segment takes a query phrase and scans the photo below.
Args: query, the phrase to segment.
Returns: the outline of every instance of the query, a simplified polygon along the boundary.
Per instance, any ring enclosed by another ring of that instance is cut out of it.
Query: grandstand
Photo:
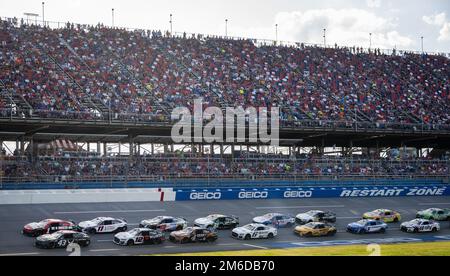
[[[159,31],[125,29],[64,23],[41,26],[18,19],[5,18],[0,21],[0,141],[2,145],[1,168],[2,188],[24,183],[72,183],[159,183],[166,181],[194,180],[219,179],[255,181],[282,180],[292,181],[331,180],[429,179],[448,182],[450,175],[450,66],[449,54],[416,53],[396,50],[366,49],[355,47],[325,47],[300,43],[282,43],[249,39],[187,34],[176,35]],[[186,106],[192,110],[196,98],[202,98],[206,107],[281,107],[279,149],[270,149],[267,145],[249,142],[213,144],[197,143],[174,145],[171,138],[171,112],[175,107]],[[7,143],[16,145],[13,150]]]

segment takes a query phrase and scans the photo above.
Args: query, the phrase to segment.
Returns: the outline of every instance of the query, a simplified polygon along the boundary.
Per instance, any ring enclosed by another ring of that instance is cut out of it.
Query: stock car
[[[373,220],[365,219],[357,222],[351,223],[347,226],[347,232],[356,234],[377,233],[385,233],[388,227],[386,223],[382,221],[378,220]]]
[[[378,209],[371,212],[368,212],[363,215],[363,219],[380,220],[385,222],[386,223],[395,223],[401,221],[401,217],[400,213],[391,210],[385,209]]]
[[[235,216],[229,216],[217,214],[213,214],[203,218],[200,218],[194,221],[195,226],[203,228],[212,228],[221,230],[226,229],[231,229],[236,228],[239,224],[239,218]]]
[[[278,232],[276,228],[269,226],[268,226],[261,224],[249,224],[242,227],[239,227],[232,230],[232,237],[236,239],[244,240],[257,239],[270,239],[275,238],[278,234]]]
[[[90,245],[91,241],[89,236],[86,234],[81,232],[62,230],[51,234],[47,234],[37,237],[35,241],[35,247],[45,249],[66,248],[70,244],[77,244],[82,247],[86,247]]]
[[[160,244],[165,241],[165,237],[162,232],[146,228],[137,228],[126,232],[122,232],[115,235],[113,241],[115,244],[123,246],[141,245],[148,244]]]
[[[418,212],[416,216],[416,218],[432,220],[439,221],[443,221],[450,220],[450,209],[443,209],[435,208],[432,208],[424,210]]]
[[[272,225],[278,227],[290,227],[294,225],[295,223],[295,218],[289,215],[287,215],[276,213],[270,213],[263,216],[257,217],[256,216],[253,220],[254,223],[266,225]]]
[[[337,228],[332,225],[320,222],[313,222],[305,225],[299,226],[296,227],[294,231],[297,234],[303,237],[315,237],[330,236],[334,236],[337,232]]]
[[[23,227],[22,234],[33,237],[37,237],[46,234],[51,234],[63,230],[67,230],[80,231],[81,229],[74,222],[70,221],[66,221],[58,219],[47,219],[39,222],[33,222],[28,224]]]
[[[335,214],[331,212],[326,212],[317,210],[313,210],[306,213],[298,214],[296,217],[295,222],[300,225],[302,225],[313,222],[324,222],[335,223],[337,219]]]
[[[81,229],[84,232],[92,234],[101,233],[114,233],[123,232],[127,230],[127,221],[123,219],[119,219],[108,217],[99,217],[92,220],[80,222],[78,225]]]
[[[215,242],[218,238],[218,236],[216,232],[211,230],[212,229],[207,229],[199,227],[189,227],[179,231],[175,231],[171,233],[169,238],[171,242],[184,244],[182,243],[197,242],[206,242],[210,243]]]
[[[432,232],[436,232],[440,230],[440,224],[437,222],[425,219],[416,219],[411,221],[403,223],[402,222],[400,229],[404,232],[413,233]]]
[[[185,229],[187,226],[187,220],[183,218],[178,218],[167,216],[159,216],[152,219],[144,220],[140,222],[139,228],[147,228],[155,230],[159,230],[163,232],[179,231]]]

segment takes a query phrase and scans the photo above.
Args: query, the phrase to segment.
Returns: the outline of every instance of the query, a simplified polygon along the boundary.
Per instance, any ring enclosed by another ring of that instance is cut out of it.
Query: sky
[[[115,25],[129,28],[169,30],[169,14],[173,14],[173,31],[180,32],[225,35],[225,19],[228,19],[228,35],[232,36],[265,39],[276,39],[275,25],[278,24],[278,40],[318,44],[323,42],[323,29],[326,29],[327,44],[347,46],[360,46],[368,49],[372,36],[372,47],[387,49],[421,50],[421,37],[424,36],[424,50],[428,52],[443,52],[450,53],[450,0],[317,0],[313,1],[299,0],[126,0],[45,0],[45,19],[50,21],[71,22],[91,24],[101,23],[112,25],[111,8],[115,8]],[[42,0],[0,0],[0,17],[23,17],[24,12],[42,13]]]

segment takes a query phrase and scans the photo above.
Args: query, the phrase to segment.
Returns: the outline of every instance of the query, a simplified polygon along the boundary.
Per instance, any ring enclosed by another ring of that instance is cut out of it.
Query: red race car
[[[23,227],[22,234],[33,237],[37,237],[46,234],[50,234],[54,233],[58,231],[64,230],[81,231],[75,222],[70,221],[66,221],[57,219],[47,219],[39,222],[33,222],[28,224]]]

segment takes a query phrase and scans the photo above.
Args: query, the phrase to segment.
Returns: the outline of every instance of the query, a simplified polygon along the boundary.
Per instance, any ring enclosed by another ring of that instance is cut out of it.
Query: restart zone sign
[[[450,186],[441,185],[439,186],[423,186],[391,187],[376,186],[368,187],[324,187],[278,188],[239,189],[182,189],[176,191],[176,201],[201,200],[239,200],[262,199],[288,199],[311,198],[353,198],[376,197],[404,197],[427,196],[450,196]]]

